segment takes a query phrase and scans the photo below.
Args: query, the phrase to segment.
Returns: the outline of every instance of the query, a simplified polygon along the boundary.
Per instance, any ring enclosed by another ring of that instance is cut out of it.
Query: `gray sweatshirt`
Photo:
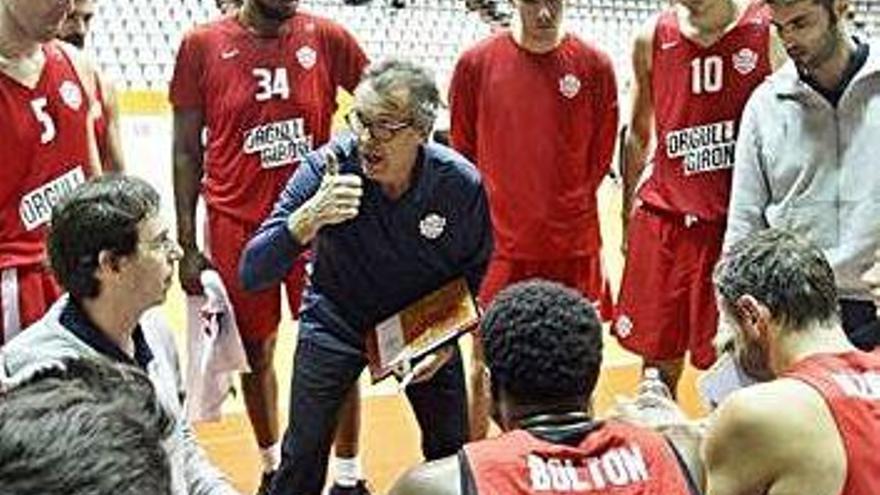
[[[770,227],[784,228],[805,236],[822,249],[834,270],[841,298],[870,300],[871,296],[861,276],[871,265],[873,253],[880,245],[880,45],[872,44],[866,62],[853,79],[835,108],[821,95],[800,79],[793,62],[789,61],[755,90],[744,111],[737,145],[725,248],[753,232]]]

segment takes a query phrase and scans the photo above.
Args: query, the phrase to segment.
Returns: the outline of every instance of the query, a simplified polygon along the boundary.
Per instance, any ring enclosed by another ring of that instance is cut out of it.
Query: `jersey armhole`
[[[463,495],[478,495],[475,479],[467,458],[465,450],[461,449],[457,455],[460,471],[460,493]]]
[[[678,449],[673,442],[664,436],[664,440],[665,442],[671,450],[680,469],[686,481],[688,492],[692,495],[703,495],[692,475],[684,459]]]

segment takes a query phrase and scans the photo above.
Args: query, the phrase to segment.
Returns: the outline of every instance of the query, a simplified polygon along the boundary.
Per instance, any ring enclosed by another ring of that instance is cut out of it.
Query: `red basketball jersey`
[[[770,18],[766,8],[757,2],[748,7],[735,26],[713,45],[704,47],[682,35],[675,10],[667,10],[659,16],[653,40],[652,77],[653,102],[655,111],[657,144],[653,157],[653,173],[640,190],[639,197],[652,206],[676,213],[695,215],[704,220],[725,221],[729,199],[736,138],[742,111],[753,90],[770,74],[769,45]]]
[[[71,61],[56,43],[47,43],[42,48],[46,62],[36,87],[31,89],[0,72],[0,150],[4,172],[0,181],[0,269],[42,262],[44,258],[45,227],[51,216],[51,209],[65,194],[84,181],[90,173],[88,134],[88,116],[89,98]]]
[[[812,386],[824,399],[834,418],[846,452],[848,471],[841,495],[880,495],[880,354],[855,351],[841,354],[821,354],[812,356],[797,363],[783,375],[800,380]]]
[[[678,462],[663,437],[654,432],[620,422],[606,421],[596,430],[589,433],[577,447],[543,441],[524,430],[515,430],[499,437],[465,445],[464,450],[479,494],[525,495],[530,494],[599,494],[632,495],[642,494],[685,495],[689,493],[686,479]]]
[[[209,206],[233,217],[251,223],[258,223],[267,215],[284,185],[303,156],[329,139],[333,114],[336,108],[336,91],[338,86],[353,91],[368,60],[353,37],[336,23],[298,11],[286,24],[282,34],[276,37],[259,37],[242,25],[234,14],[196,28],[184,37],[178,54],[170,91],[171,103],[178,108],[200,108],[204,112],[207,135],[202,193]]]
[[[451,139],[454,147],[474,162],[481,172],[486,187],[491,210],[496,256],[507,259],[530,260],[550,260],[597,255],[601,247],[596,192],[611,163],[618,124],[617,88],[611,60],[603,51],[572,34],[566,34],[558,47],[548,53],[534,54],[518,46],[509,32],[505,31],[481,42],[464,53],[458,62],[450,85]]]

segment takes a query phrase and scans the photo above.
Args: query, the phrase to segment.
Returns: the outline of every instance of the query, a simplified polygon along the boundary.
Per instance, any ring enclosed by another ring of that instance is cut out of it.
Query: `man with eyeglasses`
[[[248,243],[241,259],[240,274],[244,287],[253,291],[276,283],[296,261],[298,254],[311,245],[314,266],[304,296],[292,382],[290,421],[283,443],[282,461],[270,494],[316,495],[321,492],[338,411],[348,390],[354,385],[366,364],[364,340],[367,330],[453,279],[465,277],[472,292],[478,291],[492,248],[491,228],[486,197],[478,172],[465,158],[447,147],[428,141],[440,101],[436,86],[428,71],[407,62],[389,61],[369,68],[355,92],[354,107],[347,120],[354,134],[341,135],[305,159],[287,184],[271,214]],[[422,452],[429,460],[454,454],[468,438],[467,406],[463,367],[457,344],[448,345],[413,366],[414,379],[406,390],[422,432]]]
[[[210,264],[219,274],[230,298],[251,371],[241,375],[244,400],[261,456],[263,476],[258,494],[263,495],[280,460],[277,379],[273,363],[284,286],[289,313],[298,318],[307,258],[305,253],[286,275],[257,293],[249,293],[237,282],[237,263],[245,243],[271,210],[272,204],[305,155],[329,139],[338,88],[353,91],[368,60],[355,38],[339,23],[302,11],[297,0],[244,0],[238,10],[188,31],[181,43],[168,95],[174,108],[174,181],[178,236],[184,251],[179,272],[180,283],[187,294],[202,294],[199,274]],[[354,432],[336,452],[356,455],[356,408],[348,408],[345,432]],[[200,248],[196,238],[196,205],[200,195],[206,204],[205,240]],[[338,481],[357,484],[357,462],[346,462],[347,479]]]
[[[76,357],[103,359],[139,367],[149,376],[161,405],[176,418],[174,430],[165,445],[171,469],[172,494],[177,495],[234,495],[238,493],[204,455],[183,414],[181,378],[173,335],[158,315],[147,310],[163,303],[173,279],[174,265],[183,254],[159,213],[159,194],[142,179],[125,176],[104,176],[82,184],[53,209],[47,243],[52,270],[67,294],[50,307],[42,318],[0,349],[0,361],[4,367],[0,375],[10,377],[13,382],[21,381],[40,369],[57,364],[60,360]]]

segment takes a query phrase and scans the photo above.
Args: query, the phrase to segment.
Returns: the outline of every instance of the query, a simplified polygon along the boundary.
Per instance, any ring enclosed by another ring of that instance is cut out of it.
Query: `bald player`
[[[3,158],[3,171],[0,183],[0,344],[10,339],[22,329],[37,320],[60,294],[60,289],[45,265],[45,228],[49,220],[52,206],[75,187],[100,170],[90,113],[95,87],[92,69],[76,50],[54,40],[72,5],[72,0],[4,0],[0,5],[0,116],[0,148]]]
[[[770,229],[754,234],[732,245],[719,264],[715,276],[722,325],[734,331],[736,354],[743,371],[764,382],[737,391],[721,404],[710,427],[704,449],[709,495],[764,494],[841,495],[871,495],[880,493],[880,361],[880,355],[856,350],[842,329],[834,272],[819,247],[782,230]]]
[[[568,494],[618,495],[631,494],[682,495],[699,493],[677,449],[661,435],[645,428],[615,420],[600,421],[593,417],[588,405],[599,376],[602,359],[602,336],[601,325],[591,304],[576,292],[553,282],[532,280],[513,285],[498,294],[481,322],[481,330],[491,382],[494,417],[504,432],[496,438],[469,443],[456,455],[415,467],[399,479],[391,491],[391,495],[483,495]]]
[[[625,264],[614,331],[623,346],[643,357],[645,366],[659,368],[671,391],[675,392],[686,352],[696,368],[707,368],[716,360],[712,342],[717,326],[717,315],[710,275],[722,246],[740,116],[748,98],[782,56],[775,51],[768,11],[762,3],[750,0],[679,0],[648,22],[637,36],[633,50],[633,103],[623,165],[623,222],[625,234]]]

